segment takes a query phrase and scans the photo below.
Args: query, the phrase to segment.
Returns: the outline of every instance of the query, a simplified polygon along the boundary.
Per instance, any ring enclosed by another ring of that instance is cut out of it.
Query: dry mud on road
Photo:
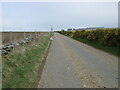
[[[46,63],[44,67],[41,79],[39,83],[38,88],[117,88],[118,86],[118,57],[114,56],[89,46],[72,39],[62,35],[55,33],[53,42],[52,43],[50,49],[49,54],[47,58]]]

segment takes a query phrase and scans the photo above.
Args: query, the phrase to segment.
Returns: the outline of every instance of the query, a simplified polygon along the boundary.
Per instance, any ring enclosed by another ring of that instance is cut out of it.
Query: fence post
[[[12,41],[12,31],[10,31],[10,44]]]
[[[26,37],[26,33],[24,31],[24,40]]]

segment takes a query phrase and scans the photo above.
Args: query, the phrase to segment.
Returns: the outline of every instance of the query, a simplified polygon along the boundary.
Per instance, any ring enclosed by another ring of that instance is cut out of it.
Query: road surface
[[[46,63],[44,67],[40,82],[39,83],[38,88],[117,88],[118,86],[118,59],[117,57],[104,52],[96,49],[85,44],[81,43],[77,41],[62,35],[55,33],[53,42],[52,43],[50,49],[49,54],[47,58]]]

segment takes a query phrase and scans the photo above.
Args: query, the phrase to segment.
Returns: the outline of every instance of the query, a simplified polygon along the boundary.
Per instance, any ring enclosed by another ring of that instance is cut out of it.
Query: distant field
[[[25,38],[38,36],[44,34],[42,33],[47,33],[45,32],[2,32],[2,44],[6,44],[14,41],[18,41]]]

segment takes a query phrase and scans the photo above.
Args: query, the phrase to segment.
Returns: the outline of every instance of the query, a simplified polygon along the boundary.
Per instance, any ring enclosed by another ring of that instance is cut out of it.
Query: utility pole
[[[50,37],[52,33],[53,32],[53,28],[51,24],[51,28]]]
[[[53,32],[53,29],[51,24],[51,32]]]

